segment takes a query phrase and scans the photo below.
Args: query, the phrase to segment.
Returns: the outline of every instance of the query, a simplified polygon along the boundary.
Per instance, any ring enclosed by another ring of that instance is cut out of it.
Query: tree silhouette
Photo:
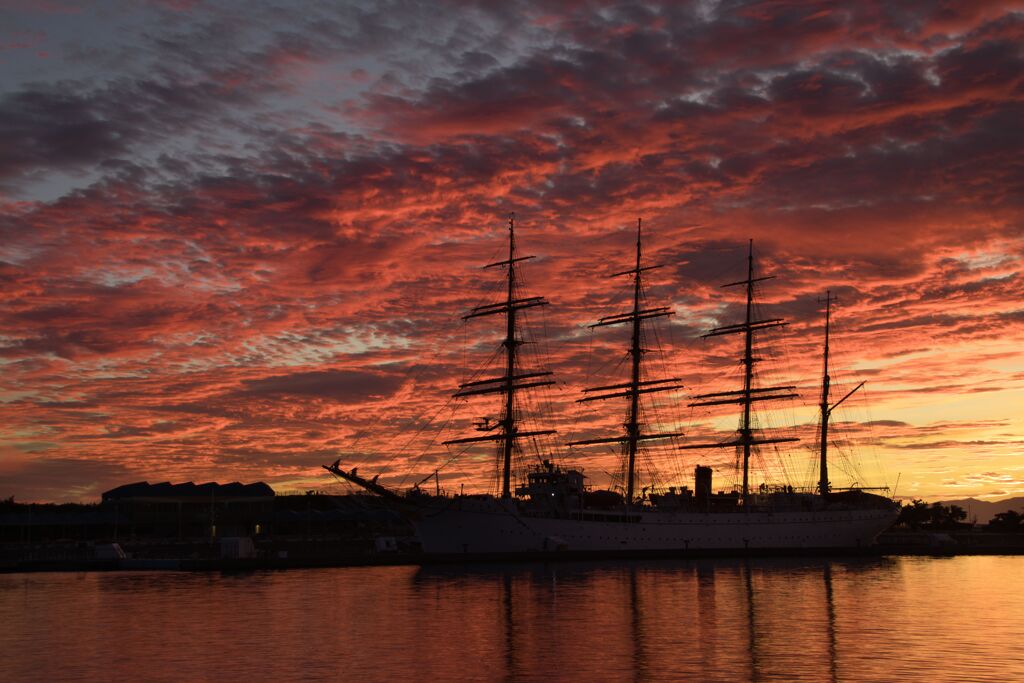
[[[1024,532],[1024,516],[1019,512],[1013,510],[1009,510],[995,515],[990,521],[987,526],[988,530],[1007,533],[1020,533]]]
[[[929,504],[921,500],[915,499],[908,505],[903,505],[896,523],[914,529],[948,530],[957,528],[967,517],[967,512],[962,507],[955,505],[946,506],[939,503]]]

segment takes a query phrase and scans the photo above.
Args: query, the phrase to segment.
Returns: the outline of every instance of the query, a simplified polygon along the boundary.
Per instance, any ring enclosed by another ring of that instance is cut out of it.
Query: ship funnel
[[[706,504],[709,500],[711,496],[712,484],[712,467],[697,465],[695,469],[695,496],[697,503]]]

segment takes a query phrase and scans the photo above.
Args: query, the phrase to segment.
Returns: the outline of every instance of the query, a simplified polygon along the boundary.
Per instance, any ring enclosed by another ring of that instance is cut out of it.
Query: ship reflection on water
[[[413,577],[414,594],[472,595],[471,603],[495,607],[492,615],[468,617],[464,628],[493,628],[492,639],[501,642],[502,666],[487,670],[488,677],[541,680],[552,677],[586,680],[745,680],[868,681],[887,680],[1004,680],[1024,677],[1024,658],[1016,648],[1017,615],[1024,606],[1024,591],[1020,586],[1024,565],[1016,558],[939,558],[709,560],[694,562],[597,563],[422,568]],[[973,610],[989,610],[983,618],[968,618]],[[467,661],[487,662],[466,651]]]
[[[421,569],[414,577],[415,590],[434,595],[437,590],[475,593],[474,602],[500,604],[502,646],[505,676],[534,680],[557,674],[594,680],[625,678],[644,680],[698,678],[709,680],[805,679],[819,681],[847,680],[838,672],[836,618],[832,580],[833,570],[849,575],[882,571],[892,564],[885,560],[846,561],[836,565],[827,560],[767,560],[674,563],[582,564],[537,565],[526,569],[518,566],[438,567]],[[485,594],[490,590],[496,593],[489,601]]]
[[[0,574],[1,680],[55,679],[250,680],[287,679],[330,680],[778,680],[843,681],[1024,680],[1024,656],[1019,648],[1019,615],[1024,613],[1024,563],[1014,557],[839,559],[784,559],[617,562],[353,568],[223,575],[211,573]]]

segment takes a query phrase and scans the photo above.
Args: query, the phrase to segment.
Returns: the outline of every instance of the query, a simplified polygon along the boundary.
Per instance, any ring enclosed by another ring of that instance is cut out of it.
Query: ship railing
[[[642,520],[640,515],[613,511],[591,511],[579,512],[578,511],[570,513],[570,518],[579,521],[594,521],[609,522],[632,523],[638,523]]]

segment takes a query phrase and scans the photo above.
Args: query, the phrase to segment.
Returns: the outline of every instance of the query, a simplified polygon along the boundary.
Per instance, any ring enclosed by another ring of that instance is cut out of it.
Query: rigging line
[[[435,364],[439,357],[448,351],[445,347],[439,347],[432,355],[428,356],[427,361],[423,363],[417,363],[418,367],[409,379],[416,384],[429,367]],[[353,442],[347,446],[350,450],[356,450],[361,442],[372,432],[374,427],[385,417],[387,411],[377,411],[376,417],[365,427],[360,432]],[[366,464],[364,459],[354,464],[357,466],[362,466]],[[383,445],[387,445],[394,436],[384,441]],[[455,327],[453,330],[457,333],[458,328],[464,327],[464,324]]]
[[[575,402],[572,403],[572,413],[571,428],[566,440],[571,441],[575,440],[578,430],[583,408],[583,404]],[[590,386],[593,345],[595,331],[592,327],[588,332],[587,351],[587,360],[584,386]]]
[[[668,463],[654,466],[658,475],[662,474],[661,469],[666,466],[670,469],[669,477],[678,477],[680,470],[677,459],[674,455],[674,451],[670,456],[665,449],[668,444],[676,445],[677,436],[672,438],[664,444],[648,444],[649,450],[653,462]],[[660,431],[668,428],[672,423],[663,418],[661,405],[660,401],[652,400],[651,405],[643,408],[643,413],[648,425],[657,425],[656,429]],[[656,456],[656,461],[653,460]]]
[[[470,445],[465,445],[448,458],[448,459],[443,465],[438,468],[435,468],[435,471],[440,471],[446,468],[451,464],[457,461],[468,454],[475,447],[479,446],[479,444],[468,444]],[[498,468],[498,478],[500,481],[500,463],[496,464]]]
[[[447,407],[451,409],[448,416],[442,424],[435,429],[432,435],[423,448],[417,459],[422,458],[426,453],[426,449],[430,448],[441,434],[447,429],[462,405],[462,402],[452,395],[441,405],[435,411],[432,418],[420,428],[393,457],[400,455],[406,451],[409,447],[419,436],[428,427],[432,424],[433,420],[440,411]]]
[[[413,440],[428,427],[444,407],[450,404],[454,400],[450,396],[432,415],[408,441],[384,463],[384,467],[389,467],[397,457],[406,451]],[[446,347],[441,347],[428,358],[427,362],[422,364],[412,377],[412,381],[416,382],[425,370],[442,354],[447,352]],[[384,417],[386,411],[380,411],[375,419],[361,433],[357,439],[350,448],[355,448],[372,430]],[[463,335],[463,368],[468,367],[464,357],[468,350],[467,338],[468,332],[467,321],[461,319],[455,334],[461,331]],[[384,441],[384,446],[388,445],[395,437],[389,438]],[[366,457],[359,461],[358,465],[366,465]],[[487,363],[493,362],[494,353]],[[491,289],[496,288],[492,282]],[[492,297],[488,296],[487,301]]]
[[[541,322],[544,332],[544,342],[541,349],[544,353],[545,366],[550,366],[552,357],[550,343],[551,335],[548,326],[548,312],[541,310]],[[549,418],[553,420],[555,413],[554,393],[558,392],[558,384],[551,386],[551,390],[544,394],[544,404],[542,409]],[[556,455],[553,451],[550,455],[554,456]]]
[[[868,435],[864,438],[862,438],[862,442],[866,442],[867,449],[871,455],[874,467],[880,478],[884,486],[888,487],[888,475],[884,461],[879,454],[879,450],[880,440],[878,436],[878,426],[874,418],[871,406],[872,402],[869,397],[871,392],[866,384],[863,393],[864,395],[860,397],[859,401],[863,408],[864,416],[867,420],[861,424],[868,424]]]
[[[677,480],[680,484],[685,481],[689,475],[682,459],[679,455],[679,448],[683,443],[682,439],[678,437],[673,437],[672,441],[673,447],[673,451],[671,454],[671,460],[674,464],[676,472]]]
[[[410,468],[408,468],[399,483],[400,486],[404,485],[411,473],[411,468],[416,467],[425,455],[427,450],[437,438],[439,434],[445,430],[450,423],[458,407],[450,400],[436,410],[429,423],[428,421],[421,429],[409,439],[402,449],[393,454],[389,464],[403,454],[408,447],[431,423],[438,413],[448,406],[452,406],[448,416],[434,432],[434,434],[412,462]]]
[[[433,422],[440,413],[446,408],[450,406],[452,409],[452,413],[440,429],[443,429],[451,420],[460,404],[453,395],[449,395],[445,402],[439,405],[429,417],[425,423],[396,451],[392,455],[384,465],[389,466],[395,459],[407,451],[409,447]],[[476,378],[486,369],[482,368],[475,373],[471,377]],[[488,362],[493,360],[496,356],[498,352],[494,352]],[[437,438],[437,433],[430,442],[428,442],[427,447],[432,444],[433,440]]]
[[[457,453],[451,456],[441,465],[433,470],[436,472],[442,471],[457,460],[469,450],[468,446]]]
[[[524,416],[538,422],[549,418],[554,411],[552,402],[549,397],[549,392],[541,392],[528,389],[523,393],[523,402]],[[536,352],[530,351],[528,361],[532,360],[531,366],[548,367],[549,363],[545,363]],[[553,454],[552,448],[545,448],[549,456]],[[535,450],[538,454],[543,451],[538,444]],[[524,320],[524,326],[528,324],[528,320]],[[538,455],[538,459],[544,459]]]
[[[707,364],[707,339],[699,339],[698,344],[701,348],[698,354],[698,375],[697,386],[690,391],[691,396],[697,394],[706,393],[707,384],[705,384],[705,376]],[[692,432],[696,421],[697,406],[686,406],[687,420],[686,424],[689,428]]]
[[[540,423],[540,414],[536,406],[537,402],[537,395],[534,389],[525,389],[520,396],[520,410],[522,414],[520,420],[524,423]],[[530,442],[533,453],[539,462],[543,460],[541,447],[535,437]]]
[[[790,474],[789,470],[790,458],[776,447],[774,448],[778,462],[779,471],[781,475],[783,483],[789,485],[796,483]]]
[[[677,341],[675,337],[674,329],[676,325],[671,320],[665,325],[668,348],[671,349],[674,355],[680,345]],[[665,360],[665,371],[669,372],[670,370],[667,357]],[[681,319],[683,315],[678,315],[677,318]],[[675,361],[678,362],[678,358],[674,358]]]
[[[671,370],[668,363],[668,353],[662,340],[662,330],[661,326],[654,325],[652,331],[653,339],[658,352],[656,360],[660,367],[660,373],[664,376],[672,376]]]
[[[390,458],[382,463],[374,463],[382,468],[386,468],[390,467],[396,456],[392,455]],[[354,462],[353,465],[357,467],[364,467],[370,465],[370,464],[365,457]],[[386,446],[398,436],[392,435],[384,440],[384,442],[380,445]],[[419,429],[423,430],[436,416],[436,413],[430,418],[428,418],[428,422]],[[410,418],[409,422],[412,423],[417,418]],[[403,449],[398,451],[399,455]],[[439,410],[443,409],[443,405]],[[370,430],[370,426],[366,429]],[[377,452],[379,455],[380,451]]]
[[[670,403],[672,397],[662,397],[651,394],[649,397],[658,420],[662,420],[662,412],[666,413],[671,422],[665,421],[664,424],[673,424],[675,428],[681,427],[681,422],[678,418],[678,412],[670,409],[666,406]],[[653,326],[653,333],[655,344],[659,352],[659,359],[662,365],[661,372],[661,376],[671,376],[670,370],[667,365],[664,352],[659,335],[659,327]],[[678,406],[679,402],[677,398],[671,405]]]
[[[596,375],[602,377],[612,374],[616,374],[620,372],[624,364],[630,357],[628,351],[620,356],[610,356],[605,360],[601,364],[598,368]]]
[[[812,482],[818,479],[818,471],[820,466],[819,459],[815,457],[817,449],[820,447],[820,442],[822,430],[822,424],[820,415],[816,422],[816,436],[813,443],[808,450],[809,456],[805,470],[805,478],[801,481],[805,486],[808,482]]]

